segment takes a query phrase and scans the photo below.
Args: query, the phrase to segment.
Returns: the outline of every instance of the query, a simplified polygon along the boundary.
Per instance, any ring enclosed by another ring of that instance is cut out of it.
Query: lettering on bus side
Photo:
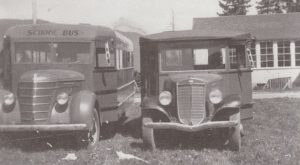
[[[57,31],[53,30],[28,30],[27,32],[27,36],[55,36],[57,35]],[[60,35],[67,36],[78,36],[79,34],[79,30],[63,30]]]
[[[27,32],[27,36],[55,36],[56,35],[56,31],[52,30],[28,30]]]
[[[79,30],[63,30],[63,31],[62,35],[65,36],[78,36],[79,34]]]

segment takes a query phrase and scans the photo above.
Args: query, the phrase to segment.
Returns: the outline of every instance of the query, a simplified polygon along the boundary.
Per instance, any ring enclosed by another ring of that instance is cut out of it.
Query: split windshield
[[[168,49],[160,51],[161,65],[161,71],[178,71],[199,70],[206,70],[225,69],[225,60],[226,48],[212,48],[208,49],[202,48],[182,48],[178,49]],[[238,47],[235,48],[229,48],[228,52],[229,54],[230,65],[230,69],[244,68],[246,65],[245,53],[241,53],[245,50]]]
[[[71,63],[84,64],[88,64],[90,60],[90,43],[76,43],[60,42],[56,43],[44,42],[39,43],[35,42],[20,42],[15,44],[15,63],[22,64],[27,64],[25,63],[33,64],[31,63],[38,64],[62,64]]]

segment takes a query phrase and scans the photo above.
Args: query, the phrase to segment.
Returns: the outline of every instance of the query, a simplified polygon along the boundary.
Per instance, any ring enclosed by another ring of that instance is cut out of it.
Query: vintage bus
[[[247,50],[248,44],[252,39],[250,34],[239,32],[226,32],[210,30],[187,30],[185,31],[172,31],[149,35],[140,38],[141,54],[141,69],[142,83],[141,88],[142,102],[141,106],[142,110],[142,131],[144,143],[154,150],[159,139],[156,138],[157,132],[164,132],[163,130],[168,129],[189,132],[196,132],[204,130],[212,130],[229,142],[227,146],[234,150],[239,150],[241,145],[241,134],[243,130],[241,119],[252,118],[252,96],[250,59],[248,59]]]
[[[131,41],[120,33],[105,27],[82,24],[76,25],[52,24],[38,24],[34,25],[29,25],[17,26],[9,29],[4,37],[3,45],[3,49],[1,53],[1,79],[3,88],[0,91],[0,132],[11,132],[32,131],[61,133],[65,131],[70,131],[79,132],[76,137],[80,139],[88,146],[94,146],[99,139],[101,126],[104,123],[109,123],[117,121],[123,116],[127,107],[131,105],[135,91],[135,83],[133,75],[133,45]]]

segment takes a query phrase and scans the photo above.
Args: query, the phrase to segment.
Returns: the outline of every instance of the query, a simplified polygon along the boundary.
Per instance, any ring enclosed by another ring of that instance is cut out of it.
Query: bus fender
[[[96,99],[96,97],[94,93],[90,91],[86,90],[82,90],[73,96],[71,101],[70,104],[70,119],[71,123],[86,123],[90,127],[92,123],[93,115],[94,114],[93,111],[95,107]]]
[[[149,115],[159,117],[161,119],[165,121],[170,121],[170,118],[168,114],[164,109],[164,108],[160,106],[156,98],[150,97],[145,97],[141,105],[142,113],[142,115]]]
[[[218,117],[222,116],[226,118],[234,114],[239,112],[242,102],[241,104],[241,99],[240,95],[236,94],[232,94],[234,95],[230,95],[224,98],[222,102],[217,105],[216,106],[216,112],[214,116],[217,117],[218,115]]]

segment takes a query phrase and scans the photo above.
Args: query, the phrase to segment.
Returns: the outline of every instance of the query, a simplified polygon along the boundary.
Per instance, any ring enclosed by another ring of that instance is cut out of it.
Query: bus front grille
[[[193,125],[200,123],[204,120],[206,114],[205,105],[205,85],[201,83],[186,83],[182,84],[178,84],[177,87],[177,101],[178,113],[179,121],[184,124]]]
[[[18,88],[18,98],[20,106],[20,110],[21,122],[24,124],[43,124],[47,122],[48,121],[51,109],[51,103],[53,102],[53,98],[55,91],[57,88],[57,84],[53,82],[40,82],[36,83],[32,82],[20,82]]]

